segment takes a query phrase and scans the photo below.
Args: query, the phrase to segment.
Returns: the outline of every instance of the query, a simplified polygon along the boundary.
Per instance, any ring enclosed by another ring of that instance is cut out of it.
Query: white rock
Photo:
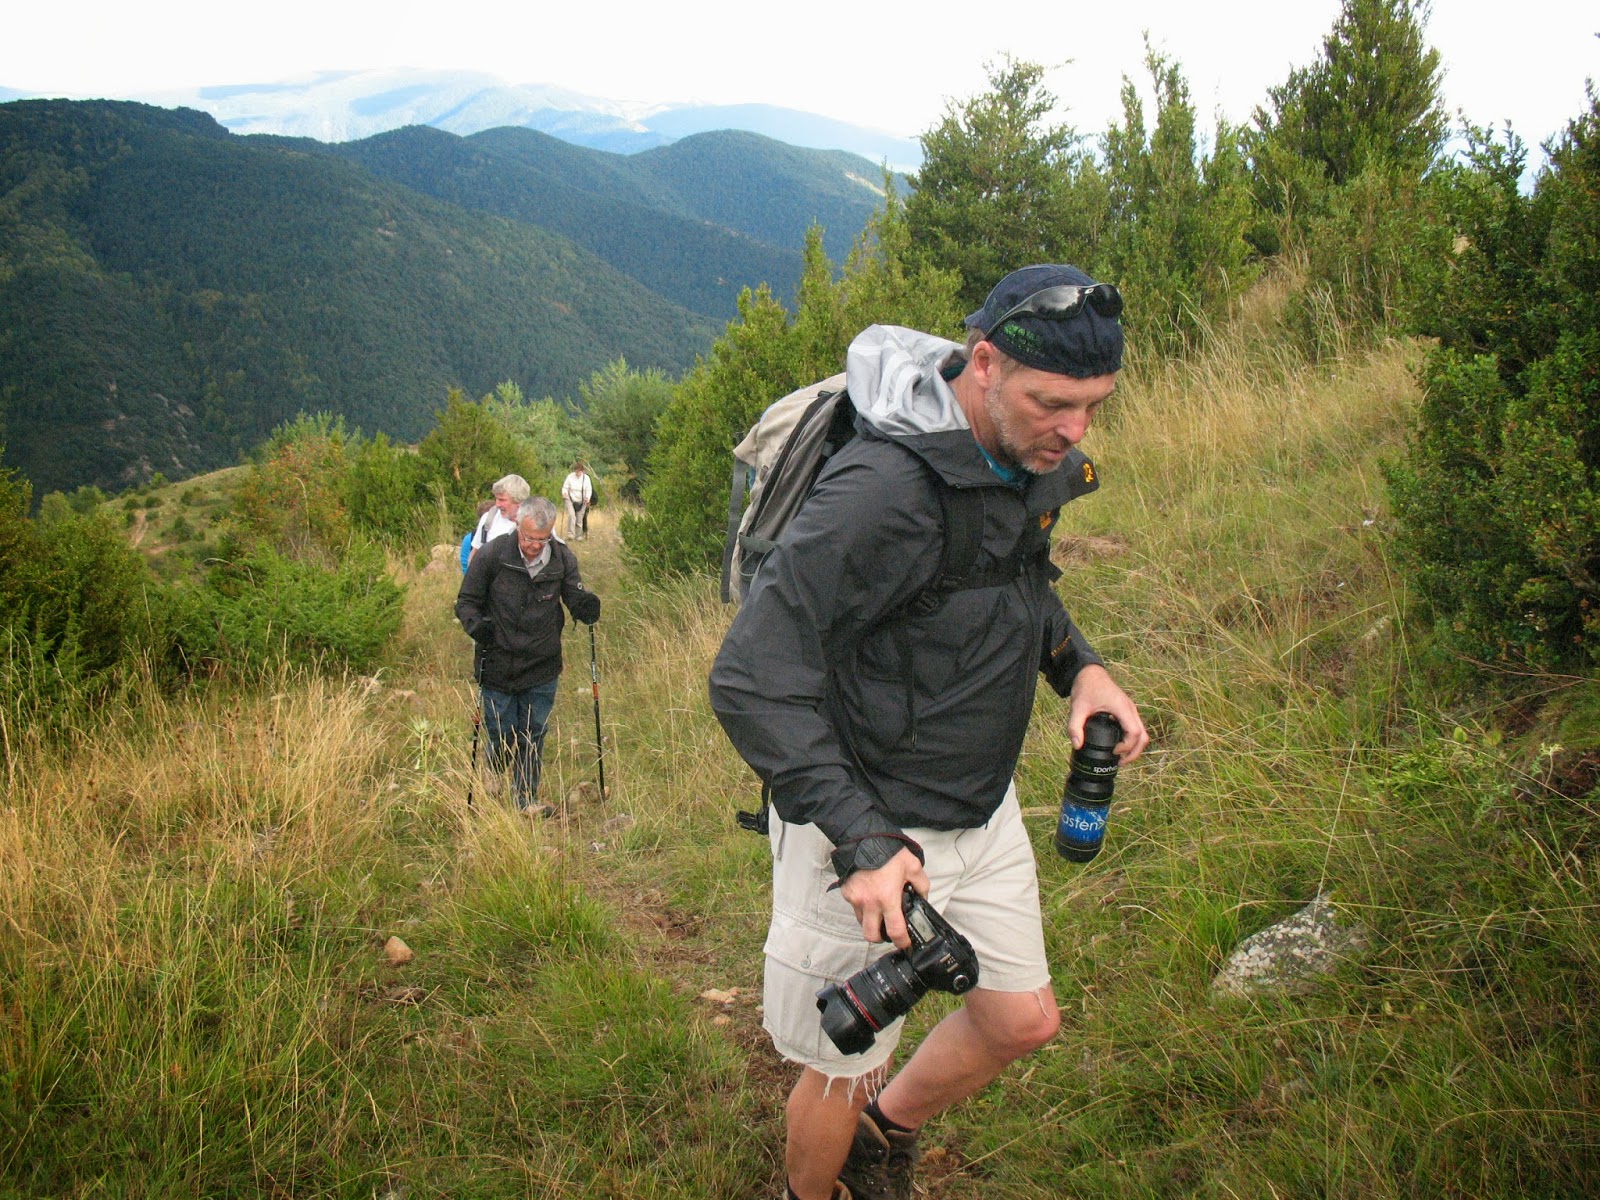
[[[1322,893],[1303,909],[1284,920],[1243,940],[1212,981],[1213,994],[1236,997],[1310,990],[1318,976],[1333,970],[1340,962],[1360,953],[1368,945],[1368,933],[1359,923],[1342,921],[1328,894]]]

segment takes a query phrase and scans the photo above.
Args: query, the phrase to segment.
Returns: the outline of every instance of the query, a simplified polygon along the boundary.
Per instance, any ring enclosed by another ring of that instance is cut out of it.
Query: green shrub
[[[129,547],[114,523],[65,511],[48,528],[27,519],[28,485],[10,476],[0,476],[0,690],[6,723],[15,730],[49,734],[65,729],[143,670],[163,671],[182,662],[175,652],[182,619],[137,552]]]
[[[1514,138],[1503,147],[1477,132],[1472,167],[1455,185],[1462,230],[1459,253],[1435,326],[1440,341],[1425,369],[1426,395],[1406,460],[1389,473],[1402,558],[1434,615],[1446,645],[1472,658],[1554,668],[1592,663],[1600,646],[1600,252],[1600,104],[1591,94],[1589,111],[1569,126],[1530,197],[1516,190],[1524,157]]]
[[[426,485],[441,485],[452,525],[464,531],[474,526],[477,504],[488,497],[490,485],[510,472],[523,475],[536,495],[548,491],[548,484],[539,467],[536,454],[490,413],[488,399],[472,403],[460,389],[451,389],[444,408],[436,412],[436,427],[419,443],[417,455]]]
[[[839,280],[814,228],[807,237],[804,271],[793,320],[765,287],[740,295],[739,317],[681,382],[658,420],[643,497],[646,511],[639,515],[625,514],[620,523],[626,556],[635,567],[651,574],[697,572],[715,567],[724,542],[732,449],[769,404],[797,387],[841,371],[849,343],[860,330],[874,323],[898,324],[940,333],[958,329],[955,274],[906,266],[910,236],[900,209],[891,199],[858,240]]]
[[[400,624],[404,591],[388,574],[382,551],[369,543],[355,542],[334,566],[289,558],[265,544],[214,567],[200,600],[210,619],[210,631],[192,650],[243,671],[262,670],[281,662],[327,668],[370,669]]]
[[[701,363],[684,379],[661,418],[644,493],[645,512],[622,518],[621,529],[628,557],[637,566],[679,572],[707,570],[720,554],[726,510],[725,500],[732,448],[766,405],[802,383],[790,346],[788,319],[783,309],[764,288],[740,297],[740,322],[733,324]]]
[[[430,527],[423,513],[431,504],[431,495],[420,458],[404,446],[393,445],[381,432],[374,438],[353,448],[342,486],[345,503],[353,523],[370,535],[400,545],[418,543]]]
[[[336,559],[350,535],[350,521],[341,492],[347,472],[346,446],[349,439],[341,419],[325,412],[309,416],[303,414],[278,428],[256,454],[257,462],[234,496],[234,518],[249,535],[296,557],[318,556],[327,561]]]

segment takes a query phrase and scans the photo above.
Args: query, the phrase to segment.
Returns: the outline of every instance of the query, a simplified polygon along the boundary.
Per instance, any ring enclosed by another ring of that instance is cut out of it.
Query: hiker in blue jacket
[[[464,535],[460,544],[459,554],[461,571],[464,575],[468,569],[472,552],[474,539],[478,536],[478,524],[482,523],[484,516],[492,509],[496,508],[496,502],[492,499],[482,501],[478,504],[476,513],[477,523],[472,530]]]
[[[786,1179],[791,1200],[910,1198],[918,1129],[932,1116],[986,1086],[1009,1063],[1050,1041],[1060,1024],[1044,947],[1035,863],[1012,782],[1041,674],[1069,703],[1066,731],[1078,747],[1088,715],[1107,711],[1125,731],[1116,753],[1124,764],[1140,756],[1149,739],[1137,708],[1072,621],[1056,592],[1048,538],[1062,505],[1097,486],[1093,465],[1075,447],[1114,388],[1123,350],[1120,293],[1071,266],[1026,267],[1005,277],[968,321],[966,346],[900,327],[873,326],[854,339],[847,356],[848,393],[857,410],[857,435],[833,456],[760,571],[717,656],[710,678],[711,702],[729,737],[772,791],[773,911],[765,952],[764,1023],[780,1054],[803,1069],[787,1105]],[[895,946],[909,947],[900,897],[908,882],[972,942],[980,964],[978,985],[890,1078],[898,1021],[861,1054],[843,1055],[822,1032],[815,996]],[[944,536],[941,488],[981,490],[987,586],[933,592]]]

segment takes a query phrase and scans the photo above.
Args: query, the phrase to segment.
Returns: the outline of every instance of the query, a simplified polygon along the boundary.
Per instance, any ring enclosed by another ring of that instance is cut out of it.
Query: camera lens
[[[929,990],[913,969],[908,954],[902,950],[883,956],[844,982],[824,989],[817,996],[824,1031],[843,1053],[859,1053],[870,1047],[877,1033],[909,1010]]]

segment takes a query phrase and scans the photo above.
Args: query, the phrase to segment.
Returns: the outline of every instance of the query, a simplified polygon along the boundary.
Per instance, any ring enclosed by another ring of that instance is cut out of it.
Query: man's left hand
[[[1118,721],[1123,731],[1123,738],[1115,749],[1120,763],[1124,765],[1137,759],[1149,744],[1150,738],[1137,708],[1131,699],[1112,679],[1108,671],[1102,666],[1092,664],[1081,668],[1071,687],[1067,729],[1073,748],[1082,748],[1084,724],[1088,717],[1097,712],[1106,712]]]

